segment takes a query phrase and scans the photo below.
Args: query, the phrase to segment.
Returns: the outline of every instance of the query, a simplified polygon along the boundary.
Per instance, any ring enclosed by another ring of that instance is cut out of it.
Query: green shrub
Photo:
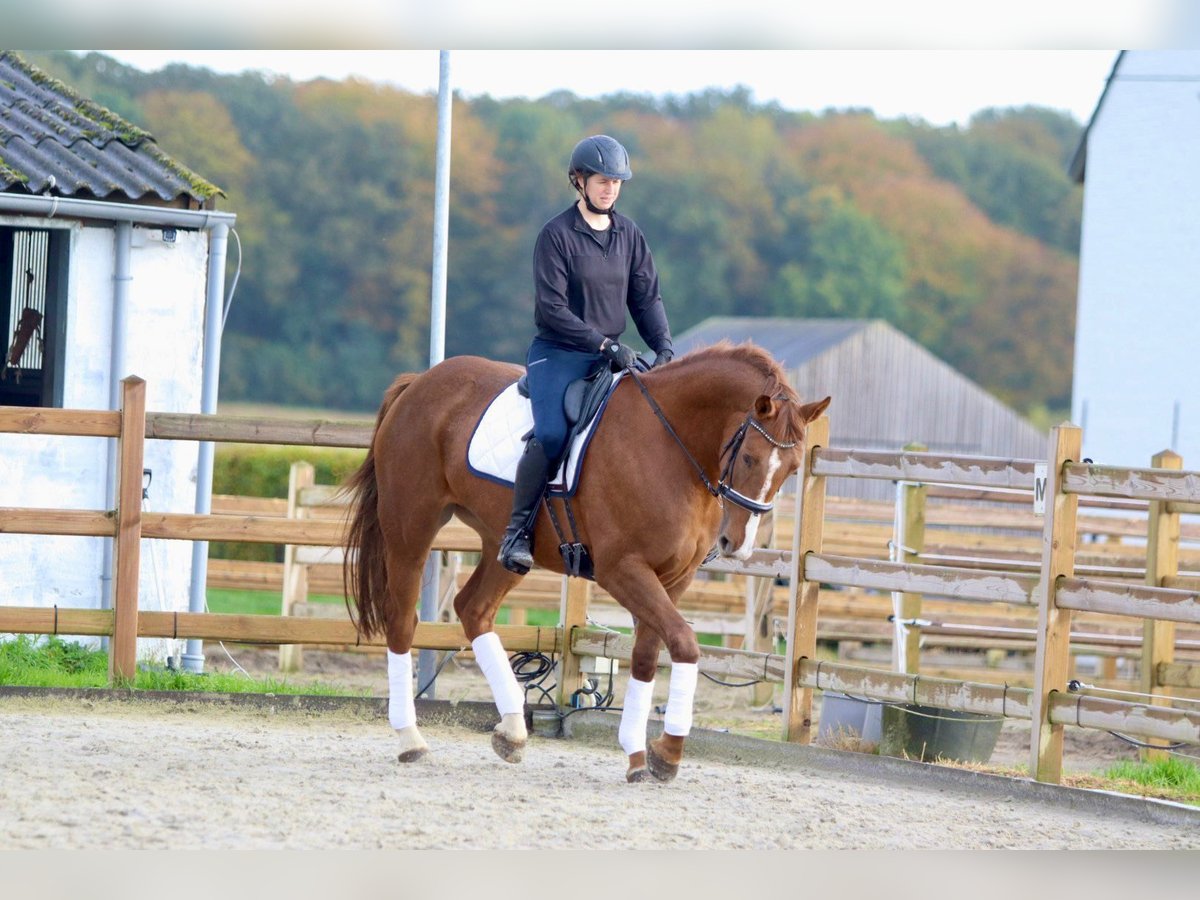
[[[360,466],[365,456],[366,450],[263,445],[225,444],[218,446],[214,455],[213,493],[240,496],[286,498],[291,464],[304,460],[314,466],[316,484],[339,485]],[[240,542],[212,542],[209,551],[210,558],[282,562],[283,546]]]

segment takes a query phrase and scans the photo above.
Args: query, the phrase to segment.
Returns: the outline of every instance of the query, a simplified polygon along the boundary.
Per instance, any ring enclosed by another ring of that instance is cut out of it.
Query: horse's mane
[[[787,379],[784,370],[768,351],[750,341],[735,344],[726,338],[714,344],[691,351],[678,359],[679,366],[710,365],[714,362],[723,361],[750,368],[762,375],[764,382],[762,393],[788,402],[783,403],[779,418],[784,432],[776,436],[782,441],[795,441],[803,438],[804,426],[800,416],[801,399]]]

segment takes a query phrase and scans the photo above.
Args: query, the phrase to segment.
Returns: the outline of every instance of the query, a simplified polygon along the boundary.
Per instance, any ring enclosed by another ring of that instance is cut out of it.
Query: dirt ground
[[[678,778],[670,785],[625,783],[622,751],[593,741],[533,737],[520,765],[505,764],[493,754],[488,733],[456,724],[422,723],[433,752],[418,764],[397,763],[394,734],[377,715],[226,706],[186,701],[171,705],[123,700],[50,699],[44,697],[0,699],[0,848],[175,849],[653,849],[1200,848],[1200,829],[1176,816],[1150,817],[1119,803],[1103,807],[1033,794],[1025,782],[996,779],[984,785],[933,778],[929,767],[910,764],[833,767],[806,762],[767,765],[735,754],[686,757]]]
[[[206,668],[210,671],[236,671],[236,664],[255,676],[281,677],[293,682],[322,682],[381,697],[387,697],[386,663],[381,654],[304,650],[303,671],[281,675],[278,670],[278,650],[206,643]],[[753,689],[748,687],[727,688],[701,676],[697,691],[695,721],[697,727],[728,730],[732,733],[762,738],[777,739],[782,727],[781,715],[764,706],[753,707]],[[1119,760],[1137,760],[1138,749],[1112,735],[1094,730],[1068,727],[1064,731],[1064,772],[1097,774]],[[433,690],[437,699],[491,701],[487,685],[471,661],[452,659],[442,668]],[[988,765],[1000,771],[1029,766],[1030,723],[1012,719],[1005,721]],[[664,670],[656,681],[656,703],[665,703],[668,678]],[[616,696],[612,705],[619,706],[628,672],[622,669],[616,677]],[[782,688],[776,686],[774,706],[781,702]],[[814,702],[819,723],[820,692]],[[607,679],[599,687],[607,689]]]

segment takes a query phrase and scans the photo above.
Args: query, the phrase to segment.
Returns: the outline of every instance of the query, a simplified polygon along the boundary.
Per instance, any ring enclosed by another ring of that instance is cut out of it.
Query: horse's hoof
[[[425,757],[428,753],[428,747],[417,747],[401,752],[398,756],[398,761],[402,763],[413,763]]]
[[[647,756],[647,766],[650,774],[658,781],[664,783],[672,781],[678,774],[679,765],[667,762],[663,759],[651,748]]]
[[[497,731],[492,732],[492,746],[497,755],[503,760],[510,763],[518,763],[522,761],[526,741],[514,741]]]
[[[640,783],[650,780],[651,776],[646,767],[646,755],[645,751],[639,751],[629,755],[629,764],[626,775],[627,782],[632,783]]]
[[[678,775],[679,763],[682,757],[683,737],[664,734],[659,738],[650,742],[647,753],[647,766],[651,775],[657,780],[664,783],[672,781]]]
[[[418,761],[428,753],[429,747],[414,724],[405,728],[395,730],[401,747],[398,756],[399,763],[410,763]]]

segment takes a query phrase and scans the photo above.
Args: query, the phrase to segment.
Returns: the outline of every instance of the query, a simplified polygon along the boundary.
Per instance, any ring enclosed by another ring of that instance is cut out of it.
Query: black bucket
[[[879,754],[928,761],[940,759],[986,763],[992,755],[1003,724],[1003,718],[911,704],[885,707],[882,714],[882,734],[879,746]]]

